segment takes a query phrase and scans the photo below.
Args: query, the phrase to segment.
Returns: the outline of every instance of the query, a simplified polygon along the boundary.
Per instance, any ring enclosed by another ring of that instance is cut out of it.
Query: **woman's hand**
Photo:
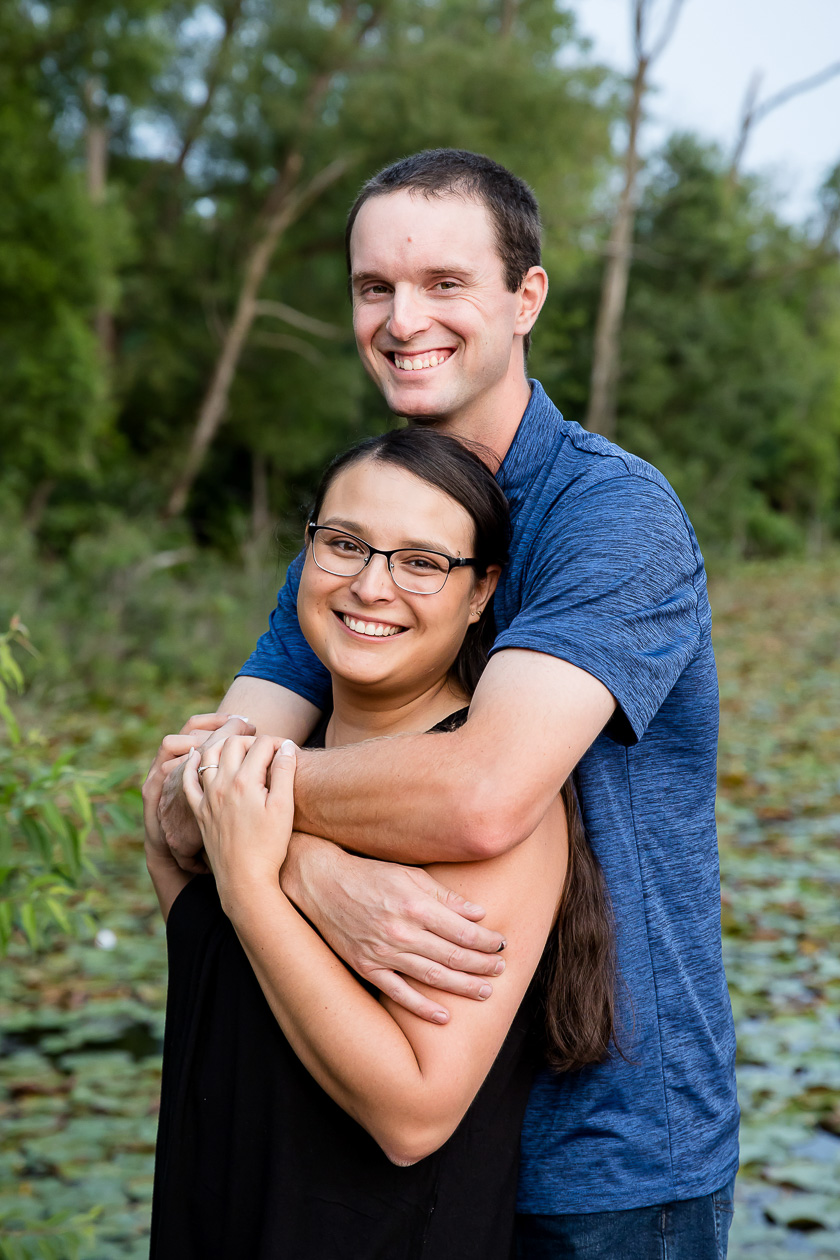
[[[184,769],[184,791],[202,834],[204,845],[226,911],[234,905],[239,895],[255,884],[278,884],[279,872],[285,858],[294,820],[293,790],[297,751],[292,741],[266,736],[256,738],[236,736],[205,751],[207,769],[199,776],[200,750],[191,751]]]

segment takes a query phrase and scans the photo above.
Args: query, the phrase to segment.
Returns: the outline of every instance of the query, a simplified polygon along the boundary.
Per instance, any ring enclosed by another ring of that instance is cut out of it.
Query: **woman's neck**
[[[369,691],[355,692],[336,679],[333,686],[334,709],[327,728],[325,742],[328,748],[396,734],[425,732],[454,712],[468,705],[470,700],[451,679],[445,678],[418,695],[395,695],[379,697]]]

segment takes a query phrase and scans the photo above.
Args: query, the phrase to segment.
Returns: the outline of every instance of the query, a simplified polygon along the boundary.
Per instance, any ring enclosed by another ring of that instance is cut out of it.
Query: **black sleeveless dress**
[[[533,1030],[540,1006],[538,981],[533,981],[488,1077],[456,1132],[441,1149],[408,1169],[392,1165],[372,1138],[321,1089],[295,1056],[273,1015],[229,920],[222,910],[212,876],[197,876],[179,893],[168,918],[169,982],[152,1220],[151,1260],[511,1260],[520,1129],[538,1055]],[[452,718],[434,729],[452,729]]]

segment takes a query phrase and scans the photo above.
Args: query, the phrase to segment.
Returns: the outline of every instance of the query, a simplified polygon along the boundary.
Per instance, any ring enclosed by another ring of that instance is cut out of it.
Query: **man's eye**
[[[437,282],[437,288],[444,291],[450,291],[459,287],[457,282],[449,280]]]

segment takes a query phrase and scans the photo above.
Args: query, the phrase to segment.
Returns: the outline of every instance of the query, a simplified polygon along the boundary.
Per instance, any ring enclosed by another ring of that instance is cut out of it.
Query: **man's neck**
[[[481,398],[470,406],[448,417],[443,417],[434,424],[438,430],[492,451],[498,466],[503,462],[513,441],[531,398],[531,387],[525,373],[521,377],[504,383],[504,388],[495,395],[492,401]]]

